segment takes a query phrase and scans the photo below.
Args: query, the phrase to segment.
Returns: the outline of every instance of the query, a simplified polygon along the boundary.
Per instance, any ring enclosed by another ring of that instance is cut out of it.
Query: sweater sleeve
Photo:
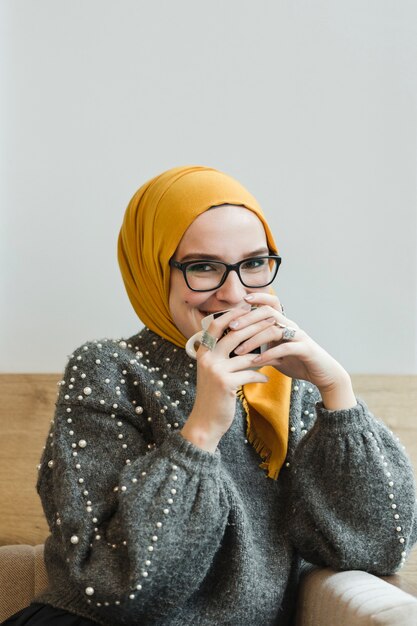
[[[372,415],[363,401],[358,400],[356,406],[348,410],[332,411],[326,410],[321,402],[316,403],[317,418],[311,429],[303,437],[294,452],[289,481],[288,527],[293,541],[303,558],[319,566],[329,566],[336,570],[359,569],[379,575],[389,575],[402,566],[416,538],[415,517],[415,489],[412,467],[399,441],[383,423]]]
[[[105,607],[105,617],[109,620],[109,607],[117,607],[117,620],[122,618],[124,608],[140,622],[142,617],[158,619],[178,604],[178,597],[185,601],[197,589],[210,567],[213,557],[219,546],[227,524],[229,506],[220,478],[220,454],[203,451],[184,439],[178,432],[172,432],[157,446],[153,443],[145,420],[140,420],[136,409],[121,397],[120,402],[109,405],[104,389],[96,389],[89,381],[74,377],[69,365],[58,398],[55,416],[41,461],[38,488],[51,532],[46,545],[46,555],[49,577],[62,587],[62,575],[67,577],[69,590],[99,613]]]

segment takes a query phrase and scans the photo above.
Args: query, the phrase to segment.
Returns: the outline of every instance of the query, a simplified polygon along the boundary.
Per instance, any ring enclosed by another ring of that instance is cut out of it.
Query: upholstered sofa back
[[[27,604],[48,583],[43,562],[43,543],[48,534],[48,529],[35,487],[39,460],[53,414],[59,374],[2,374],[0,378],[0,587],[0,620]],[[407,626],[417,624],[417,580],[417,550],[400,574],[386,578],[396,589],[377,578],[361,572],[345,572],[335,573],[328,570],[315,570],[307,577],[300,590],[297,626],[325,626],[336,623],[340,626],[366,625]],[[366,401],[373,412],[384,420],[406,447],[415,467],[417,467],[417,376],[353,376],[355,392]]]

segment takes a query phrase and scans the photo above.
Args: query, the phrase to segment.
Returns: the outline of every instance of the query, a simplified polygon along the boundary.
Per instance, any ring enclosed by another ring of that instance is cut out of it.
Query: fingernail
[[[261,360],[261,356],[259,355],[258,355],[252,359],[252,362],[256,362],[256,363],[260,361]]]
[[[237,347],[236,347],[234,351],[237,354],[241,353],[243,350],[242,346],[241,345]]]
[[[237,321],[233,321],[229,323],[229,327],[233,329],[237,328],[239,326],[239,322]]]
[[[254,299],[254,295],[252,294],[250,294],[244,297],[244,299],[248,301],[252,301]]]

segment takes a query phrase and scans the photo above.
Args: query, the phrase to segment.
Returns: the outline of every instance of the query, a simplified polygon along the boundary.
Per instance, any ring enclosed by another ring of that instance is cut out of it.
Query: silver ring
[[[296,329],[291,328],[287,326],[284,326],[283,329],[283,334],[282,338],[284,341],[288,341],[293,339],[295,335],[296,331]]]
[[[202,336],[201,343],[201,345],[205,346],[207,348],[211,351],[214,349],[217,343],[218,339],[216,338],[210,334],[205,330]]]

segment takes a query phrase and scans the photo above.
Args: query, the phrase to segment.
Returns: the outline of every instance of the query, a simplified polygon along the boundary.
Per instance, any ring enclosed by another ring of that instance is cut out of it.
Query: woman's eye
[[[188,266],[187,271],[193,273],[193,274],[198,273],[207,273],[211,271],[216,271],[216,268],[212,265],[208,263],[198,263]]]
[[[266,266],[267,264],[267,260],[265,259],[253,258],[255,259],[250,259],[246,261],[241,265],[241,269],[244,270],[253,270],[260,269]]]

